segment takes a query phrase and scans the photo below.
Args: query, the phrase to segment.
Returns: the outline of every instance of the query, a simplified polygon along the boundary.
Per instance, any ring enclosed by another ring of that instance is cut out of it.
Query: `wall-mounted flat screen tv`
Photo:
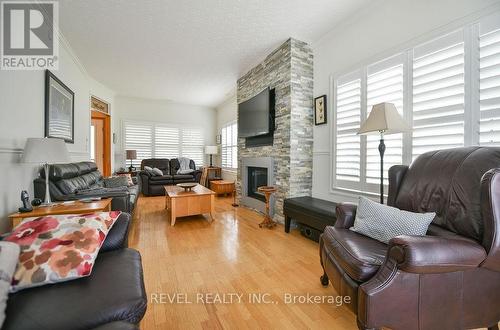
[[[272,100],[270,88],[267,88],[255,96],[243,102],[238,105],[238,136],[244,138],[269,134],[273,129],[273,120],[272,115],[274,104],[270,104]]]

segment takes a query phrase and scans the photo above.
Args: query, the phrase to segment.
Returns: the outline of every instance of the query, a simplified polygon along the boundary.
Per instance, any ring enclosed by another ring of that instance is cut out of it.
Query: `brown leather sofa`
[[[430,226],[426,236],[399,236],[391,240],[388,245],[349,230],[355,220],[356,206],[352,204],[339,204],[336,210],[337,220],[334,226],[327,227],[320,240],[320,258],[325,273],[321,278],[322,284],[327,285],[330,280],[339,295],[351,297],[350,309],[357,314],[358,328],[363,329],[374,329],[384,327],[395,329],[466,329],[484,327],[498,329],[497,324],[500,320],[500,148],[489,147],[468,147],[429,152],[421,155],[409,166],[393,166],[389,172],[388,204],[403,210],[418,212],[436,212],[437,216]]]

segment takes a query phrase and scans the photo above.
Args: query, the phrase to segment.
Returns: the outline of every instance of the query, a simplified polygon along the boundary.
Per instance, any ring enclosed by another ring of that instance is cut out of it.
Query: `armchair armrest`
[[[398,269],[406,272],[423,274],[430,273],[445,273],[465,270],[478,267],[481,262],[486,258],[486,250],[479,244],[469,240],[457,238],[447,238],[435,236],[411,236],[401,235],[390,240],[389,245],[388,257],[396,262]]]
[[[355,204],[351,203],[339,203],[336,207],[336,221],[334,227],[347,229],[353,226],[355,218],[357,206]]]

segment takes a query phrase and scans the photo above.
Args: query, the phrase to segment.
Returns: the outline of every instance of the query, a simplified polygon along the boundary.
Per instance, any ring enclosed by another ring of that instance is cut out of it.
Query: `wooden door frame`
[[[103,150],[104,155],[103,156],[103,176],[108,177],[106,176],[111,176],[111,119],[110,115],[97,111],[91,109],[91,119],[103,120],[104,125],[104,130],[103,137],[104,141]]]

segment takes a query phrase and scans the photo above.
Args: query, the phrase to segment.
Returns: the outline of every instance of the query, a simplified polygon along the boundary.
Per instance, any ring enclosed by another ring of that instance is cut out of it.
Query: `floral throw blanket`
[[[4,240],[19,244],[21,250],[17,267],[12,281],[11,292],[15,292],[27,288],[70,280],[90,275],[99,251],[109,231],[121,213],[117,211],[87,214],[69,215],[58,215],[27,219],[18,225]]]

